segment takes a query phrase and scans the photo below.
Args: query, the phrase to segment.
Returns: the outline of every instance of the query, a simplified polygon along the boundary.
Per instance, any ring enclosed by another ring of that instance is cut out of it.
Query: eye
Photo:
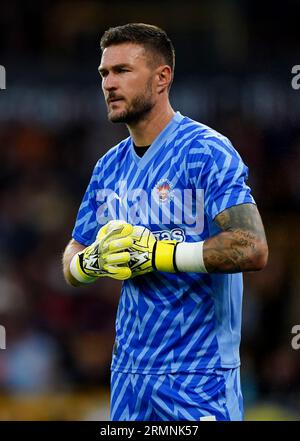
[[[108,74],[109,73],[105,70],[99,70],[99,73],[101,78],[105,78]]]
[[[129,69],[125,68],[118,68],[117,71],[117,73],[122,73],[129,72]]]

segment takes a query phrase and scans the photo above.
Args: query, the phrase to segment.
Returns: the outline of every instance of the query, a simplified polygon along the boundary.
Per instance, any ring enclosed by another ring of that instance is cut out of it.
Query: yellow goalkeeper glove
[[[110,221],[99,230],[95,242],[74,256],[70,265],[70,270],[73,276],[82,283],[93,283],[97,278],[107,276],[119,280],[124,280],[131,277],[131,271],[128,265],[130,258],[128,250],[133,244],[133,240],[130,236],[133,230],[133,226],[123,221]]]
[[[139,226],[134,226],[131,236],[133,240],[133,245],[129,248],[130,256],[129,266],[133,277],[151,272],[155,270],[174,273],[177,271],[175,260],[175,250],[178,242],[171,240],[157,240],[152,232],[145,227]]]

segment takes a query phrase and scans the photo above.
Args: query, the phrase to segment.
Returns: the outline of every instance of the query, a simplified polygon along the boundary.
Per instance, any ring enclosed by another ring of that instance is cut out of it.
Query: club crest
[[[173,186],[171,182],[167,179],[163,178],[162,179],[158,181],[153,190],[154,195],[155,199],[159,201],[161,203],[165,203],[173,199],[174,198],[173,191]]]

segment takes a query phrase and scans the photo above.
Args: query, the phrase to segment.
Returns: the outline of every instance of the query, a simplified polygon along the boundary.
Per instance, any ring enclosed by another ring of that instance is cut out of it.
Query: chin
[[[108,115],[108,117],[109,121],[114,122],[126,122],[127,117],[126,119],[127,114],[124,112],[110,112]]]
[[[112,122],[123,122],[123,119],[121,115],[115,114],[109,114],[108,117],[109,121]]]

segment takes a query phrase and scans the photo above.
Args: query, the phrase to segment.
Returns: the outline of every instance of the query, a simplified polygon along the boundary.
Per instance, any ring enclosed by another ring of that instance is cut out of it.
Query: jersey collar
[[[180,124],[184,117],[181,113],[177,111],[173,117],[167,125],[159,134],[152,143],[144,155],[140,158],[136,153],[133,144],[132,138],[130,136],[130,148],[132,156],[138,167],[145,168],[147,165],[155,155],[158,150],[164,145],[170,136],[177,128],[179,124]]]

